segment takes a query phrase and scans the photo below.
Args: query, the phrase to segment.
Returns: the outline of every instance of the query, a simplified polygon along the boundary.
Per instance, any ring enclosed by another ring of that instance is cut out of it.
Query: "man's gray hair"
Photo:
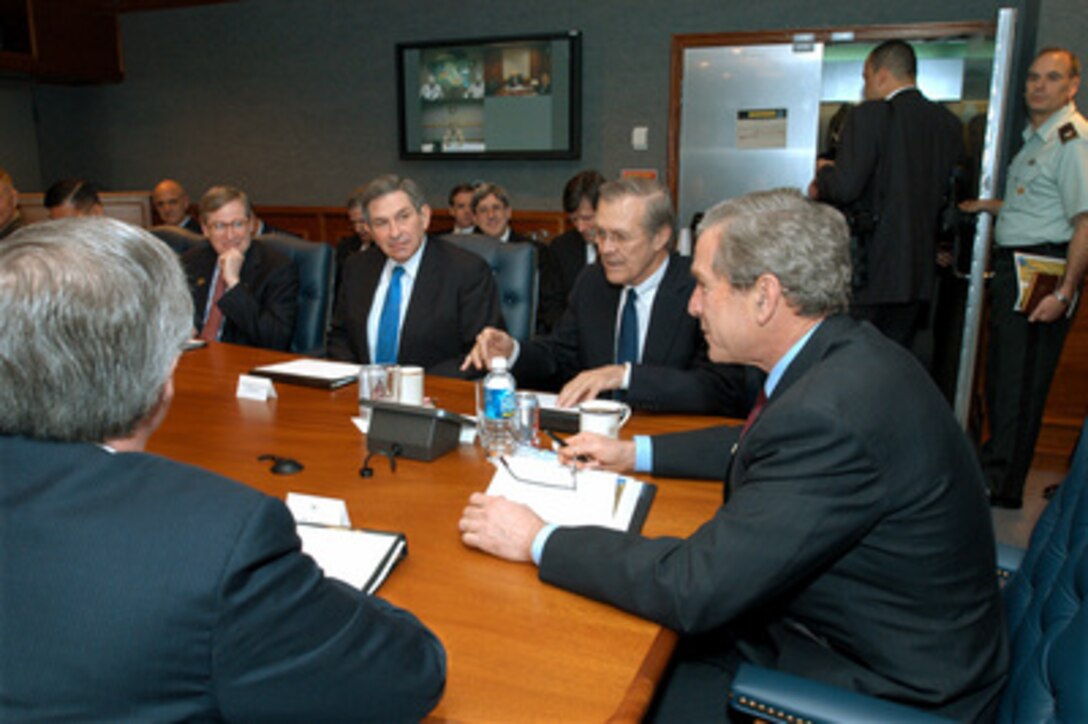
[[[244,208],[247,218],[253,219],[254,212],[248,195],[240,189],[227,185],[218,185],[209,188],[203,195],[199,204],[199,213],[202,221],[207,221],[208,217],[230,203],[236,201],[240,202]]]
[[[108,218],[74,218],[32,224],[9,237],[0,247],[0,403],[0,434],[63,441],[98,442],[131,434],[139,422],[152,412],[193,325],[192,300],[177,256],[166,245],[142,229]]]
[[[393,174],[387,174],[374,179],[365,186],[357,197],[359,199],[365,220],[369,224],[371,220],[368,207],[371,202],[386,195],[400,191],[407,195],[416,211],[421,212],[426,203],[426,199],[422,188],[411,179]]]
[[[494,183],[482,183],[474,188],[471,204],[471,209],[475,213],[479,204],[487,197],[493,195],[502,204],[504,208],[511,208],[511,203],[510,196],[504,187]]]
[[[669,229],[671,245],[676,223],[676,217],[668,190],[657,181],[640,178],[626,178],[602,183],[599,189],[598,205],[602,202],[611,202],[632,196],[644,200],[644,213],[641,225],[645,233],[652,238],[663,226]]]
[[[847,311],[848,306],[851,274],[848,227],[842,214],[830,206],[807,199],[795,189],[777,189],[753,193],[717,204],[706,213],[698,228],[698,234],[717,233],[718,243],[713,264],[714,271],[738,289],[751,289],[761,274],[771,274],[779,280],[788,303],[803,317],[824,316]]]

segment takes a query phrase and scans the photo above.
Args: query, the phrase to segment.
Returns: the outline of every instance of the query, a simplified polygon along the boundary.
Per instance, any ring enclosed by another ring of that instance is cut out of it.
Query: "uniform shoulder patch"
[[[1058,130],[1059,139],[1063,144],[1074,139],[1078,138],[1077,130],[1072,122],[1068,122],[1060,127]]]

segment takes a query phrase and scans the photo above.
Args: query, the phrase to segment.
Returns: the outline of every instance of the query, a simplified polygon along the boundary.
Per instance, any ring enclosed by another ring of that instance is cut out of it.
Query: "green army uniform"
[[[1044,406],[1071,321],[1067,316],[1051,323],[1029,323],[1027,314],[1013,310],[1019,291],[1012,257],[1015,251],[1065,259],[1073,230],[1073,218],[1088,211],[1088,123],[1070,102],[1035,129],[1028,127],[1024,132],[1024,145],[1010,164],[1004,201],[995,226],[994,276],[992,280],[986,391],[990,437],[981,450],[981,460],[995,504],[1018,508],[1040,430]]]

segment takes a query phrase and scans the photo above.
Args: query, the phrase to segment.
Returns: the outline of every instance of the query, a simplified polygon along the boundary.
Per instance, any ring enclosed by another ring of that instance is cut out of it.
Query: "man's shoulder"
[[[11,460],[30,460],[47,461],[45,470],[35,469],[57,480],[68,474],[85,475],[99,479],[98,487],[131,488],[134,494],[156,496],[172,501],[214,501],[217,508],[229,507],[232,502],[249,507],[268,497],[254,489],[213,472],[147,452],[111,452],[97,445],[86,443],[37,440],[21,437],[0,436],[0,454]]]

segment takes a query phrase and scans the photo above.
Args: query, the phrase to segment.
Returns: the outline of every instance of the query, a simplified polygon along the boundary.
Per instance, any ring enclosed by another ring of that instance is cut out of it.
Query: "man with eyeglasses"
[[[690,259],[671,253],[675,216],[667,190],[656,182],[639,179],[626,179],[601,185],[596,216],[596,242],[600,259],[581,273],[570,296],[570,305],[552,333],[519,344],[501,329],[483,329],[461,369],[485,368],[496,355],[512,359],[512,372],[522,386],[544,388],[562,385],[557,403],[570,407],[606,392],[623,398],[632,406],[646,410],[745,415],[754,394],[755,373],[737,365],[717,365],[708,361],[706,344],[696,319],[686,312],[694,283],[690,273]]]
[[[206,192],[200,202],[201,227],[210,244],[198,246],[185,253],[182,258],[194,304],[194,329],[200,338],[286,351],[292,339],[297,311],[299,282],[297,268],[291,259],[270,247],[253,239],[256,223],[249,199],[243,191],[229,186],[214,186]]]

